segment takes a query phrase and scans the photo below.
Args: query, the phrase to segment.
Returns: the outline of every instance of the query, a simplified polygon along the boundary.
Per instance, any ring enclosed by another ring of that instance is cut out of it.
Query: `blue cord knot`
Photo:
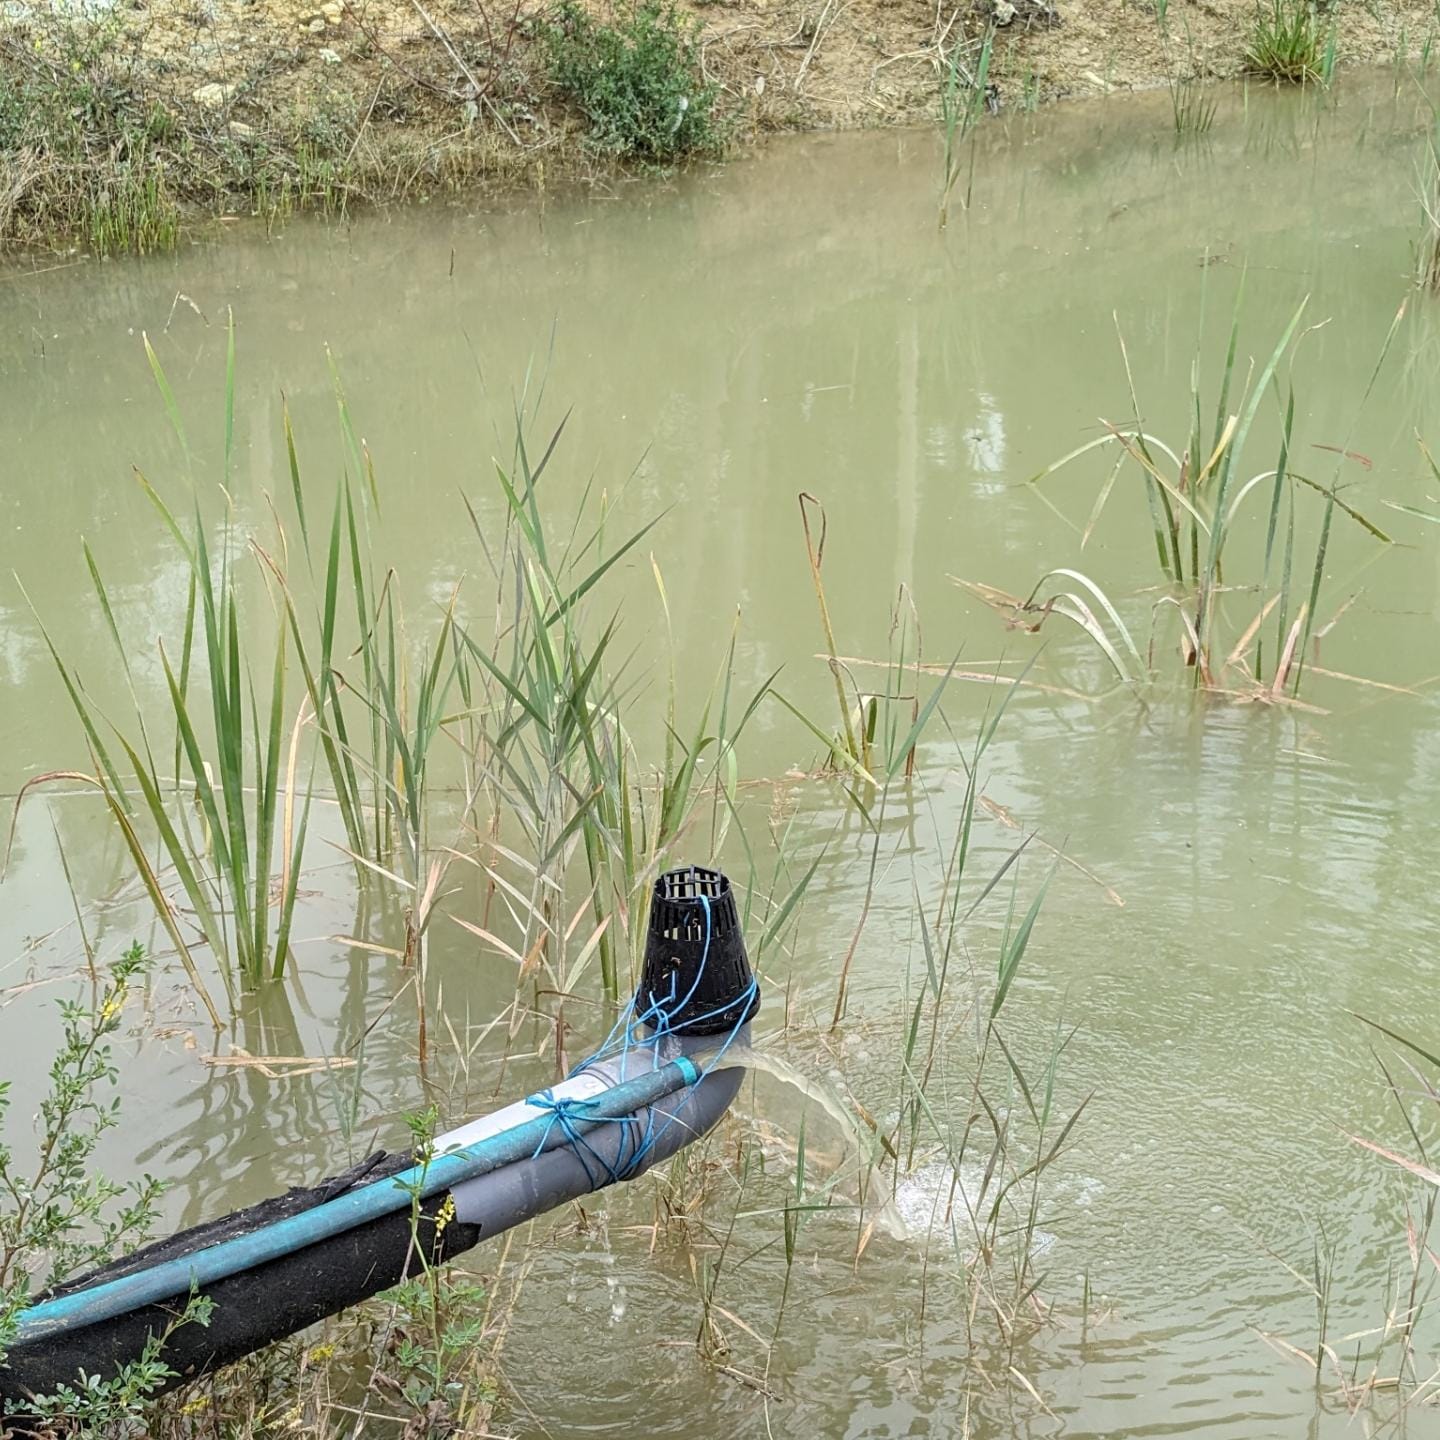
[[[647,1146],[633,1134],[641,1127],[636,1116],[596,1116],[592,1098],[557,1097],[548,1089],[527,1098],[525,1103],[548,1114],[548,1122],[532,1158],[537,1157],[549,1146],[551,1136],[556,1126],[560,1128],[563,1140],[580,1162],[593,1189],[625,1179],[632,1175]],[[619,1144],[615,1159],[609,1159],[589,1141],[588,1131],[580,1129],[580,1122],[589,1122],[598,1130],[598,1122],[620,1126]],[[648,1135],[650,1125],[648,1118],[644,1128]]]

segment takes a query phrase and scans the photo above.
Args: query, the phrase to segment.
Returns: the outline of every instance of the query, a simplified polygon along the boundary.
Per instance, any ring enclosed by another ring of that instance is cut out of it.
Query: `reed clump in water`
[[[521,429],[510,468],[496,469],[504,516],[499,542],[488,541],[476,507],[469,510],[498,598],[493,622],[485,634],[472,625],[461,632],[467,710],[477,719],[467,750],[476,804],[471,861],[485,878],[485,905],[477,932],[489,937],[489,910],[503,890],[519,933],[505,945],[521,963],[522,976],[542,967],[557,995],[569,993],[591,959],[598,958],[605,1001],[614,1008],[637,982],[651,886],[684,839],[718,853],[735,815],[739,780],[737,740],[770,689],[768,680],[747,696],[736,694],[734,632],[720,659],[712,687],[689,722],[681,718],[668,596],[660,563],[651,557],[649,571],[665,632],[664,744],[660,765],[645,767],[623,716],[633,692],[617,678],[625,667],[611,658],[619,616],[592,632],[588,618],[590,598],[615,567],[634,554],[659,519],[609,543],[613,497],[587,492],[568,529],[552,535],[538,487],[560,444],[563,423],[535,458]],[[579,919],[558,912],[571,859],[583,861],[591,920],[572,960],[561,954]],[[513,881],[502,879],[501,866],[512,867]]]
[[[272,630],[274,645],[260,674],[240,633],[239,547],[228,515],[213,553],[208,524],[197,503],[187,528],[143,475],[137,477],[172,539],[186,576],[187,598],[184,633],[158,645],[174,738],[163,748],[147,724],[130,662],[132,643],[120,632],[109,590],[88,544],[82,545],[87,569],[133,705],[133,724],[125,729],[111,722],[49,639],[51,655],[85,734],[92,771],[42,775],[25,786],[77,778],[97,788],[121,833],[136,872],[214,1025],[221,1022],[184,932],[179,905],[152,860],[140,830],[151,825],[187,914],[214,955],[230,962],[220,971],[228,989],[235,974],[249,987],[283,973],[309,809],[308,787],[301,794],[296,757],[303,715],[287,725],[286,679],[289,654],[283,619]],[[223,492],[228,493],[233,446],[234,326],[228,336],[224,407]],[[185,431],[163,370],[146,338],[147,355],[181,446],[189,454]],[[281,862],[278,896],[272,873],[278,838]]]
[[[1053,615],[1071,622],[1090,636],[1121,683],[1133,686],[1157,676],[1157,657],[1176,654],[1201,689],[1271,702],[1296,700],[1306,671],[1319,663],[1311,648],[1351,603],[1347,598],[1327,621],[1319,616],[1332,535],[1336,522],[1352,524],[1384,546],[1391,537],[1346,498],[1342,476],[1347,465],[1370,466],[1343,441],[1312,446],[1335,458],[1329,481],[1308,476],[1295,461],[1295,398],[1293,386],[1282,383],[1282,369],[1300,335],[1305,303],[1298,308],[1267,359],[1252,368],[1234,397],[1242,284],[1210,426],[1203,427],[1199,358],[1191,365],[1191,432],[1184,446],[1173,446],[1137,422],[1101,422],[1105,433],[1049,465],[1026,483],[1036,487],[1087,455],[1114,454],[1079,535],[1082,550],[1090,539],[1122,478],[1132,482],[1131,494],[1143,496],[1163,592],[1150,608],[1148,635],[1143,647],[1110,593],[1092,575],[1069,565],[1048,570],[1026,596],[1015,596],[965,578],[958,582],[1000,611],[1016,626],[1037,633]],[[1279,437],[1273,468],[1252,471],[1245,462],[1245,447],[1267,396],[1276,405]],[[1258,572],[1236,577],[1230,554],[1248,540],[1247,552],[1258,552]],[[1359,406],[1371,396],[1405,309],[1395,317]],[[1307,562],[1300,518],[1304,506],[1316,514]],[[1236,597],[1253,597],[1236,630],[1227,624]],[[1122,339],[1121,345],[1133,414],[1142,414]],[[1167,637],[1167,620],[1179,626],[1174,644]]]
[[[1173,130],[1177,139],[1204,135],[1211,129],[1218,110],[1218,102],[1203,84],[1188,21],[1183,19],[1185,56],[1183,64],[1176,56],[1169,20],[1168,5],[1162,1],[1155,8],[1155,18],[1165,62],[1165,82],[1171,102]]]
[[[313,804],[337,816],[356,875],[395,896],[405,917],[395,954],[424,968],[427,937],[454,865],[473,868],[484,891],[478,916],[453,910],[453,919],[518,964],[519,979],[569,997],[594,960],[611,1010],[636,984],[651,884],[682,843],[719,851],[738,812],[738,739],[770,688],[737,695],[733,632],[710,689],[688,721],[682,716],[663,570],[649,563],[669,654],[662,763],[644,766],[623,715],[633,693],[612,648],[620,619],[592,628],[591,615],[607,577],[638,548],[658,520],[611,541],[613,497],[589,492],[559,532],[539,501],[539,485],[561,442],[562,423],[534,458],[523,406],[511,458],[494,472],[499,524],[493,499],[468,500],[476,563],[495,602],[486,625],[459,615],[460,580],[444,603],[406,619],[399,577],[376,561],[370,535],[382,488],[337,380],[336,401],[345,465],[327,505],[307,487],[288,412],[284,421],[291,522],[271,505],[273,536],[242,536],[228,509],[217,530],[198,505],[184,524],[147,478],[140,479],[188,579],[184,632],[158,641],[171,735],[159,737],[131,673],[132,646],[88,546],[84,555],[133,708],[130,722],[113,721],[55,646],[52,657],[85,733],[91,769],[46,773],[26,786],[77,781],[98,790],[122,834],[136,874],[217,1028],[222,1019],[206,983],[195,935],[213,957],[231,997],[284,975]],[[224,397],[222,493],[229,491],[234,425],[234,335],[231,331]],[[160,361],[146,341],[157,385],[185,456],[188,436]],[[566,904],[566,879],[577,862],[589,878],[584,904]],[[438,759],[455,783],[437,804],[430,779]],[[432,834],[441,808],[448,830]]]
[[[667,1274],[694,1276],[696,1354],[705,1363],[784,1404],[790,1346],[806,1347],[805,1317],[821,1297],[847,1286],[862,1298],[874,1283],[871,1261],[894,1267],[898,1249],[926,1279],[931,1298],[915,1308],[905,1298],[883,1308],[915,1345],[931,1324],[948,1334],[961,1324],[978,1370],[955,1377],[977,1409],[1037,1401],[1025,1376],[1027,1341],[1049,1323],[1048,1303],[1040,1296],[1053,1173],[1065,1158],[1087,1102],[1069,1095],[1061,1072],[1070,1032],[1063,1026],[1037,1044],[1003,1030],[1023,1000],[1020,972],[1036,938],[1052,865],[1032,884],[1025,840],[990,858],[975,834],[989,748],[1005,714],[1005,692],[998,691],[964,757],[969,780],[963,805],[935,846],[915,844],[919,798],[904,808],[899,787],[875,807],[880,870],[901,876],[885,902],[890,914],[915,889],[910,935],[892,944],[886,983],[868,991],[865,1019],[825,1035],[805,1019],[806,1001],[786,999],[765,934],[782,916],[755,903],[751,950],[766,956],[768,1005],[761,1013],[762,1050],[753,1060],[757,1097],[770,1094],[772,1073],[799,1081],[805,1105],[742,1098],[731,1121],[642,1186],[608,1199],[610,1244],[621,1267],[661,1249]],[[427,1393],[487,1403],[452,1414],[463,1434],[465,1415],[481,1434],[507,1361],[501,1350],[531,1251],[522,1240],[506,1247],[486,1294],[450,1292],[437,1341],[420,1293],[401,1296],[328,1323],[302,1364],[292,1343],[204,1383],[203,1393],[222,1416],[244,1412],[262,1394],[271,1412],[299,1394],[322,1415],[340,1416],[351,1403],[384,1415],[414,1405]],[[198,1424],[194,1397],[179,1397],[156,1408],[152,1434],[190,1436]],[[345,1379],[346,1361],[397,1379],[359,1397]],[[367,1345],[388,1332],[387,1304],[411,1342],[371,1357]],[[986,906],[996,913],[990,940],[965,933]],[[449,1338],[479,1324],[476,1340],[464,1351]],[[1018,1378],[997,1391],[979,1370]],[[571,882],[582,902],[588,880],[583,870]],[[816,1085],[817,1069],[840,1078]],[[859,863],[870,867],[870,834]],[[525,1023],[544,1034],[537,1011]],[[777,1047],[792,1063],[771,1062]]]

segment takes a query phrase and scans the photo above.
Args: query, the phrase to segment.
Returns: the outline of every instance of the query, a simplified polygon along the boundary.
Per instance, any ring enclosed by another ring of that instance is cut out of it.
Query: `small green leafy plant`
[[[467,1423],[485,1413],[496,1394],[481,1368],[487,1352],[482,1345],[486,1311],[484,1288],[465,1275],[433,1260],[446,1228],[455,1218],[454,1198],[449,1196],[432,1216],[422,1210],[423,1179],[436,1154],[435,1133],[439,1111],[433,1106],[407,1117],[413,1161],[421,1167],[421,1177],[411,1189],[411,1257],[407,1266],[416,1272],[386,1293],[391,1305],[387,1348],[395,1364],[392,1388],[421,1422],[434,1426]]]
[[[50,1069],[48,1088],[38,1107],[38,1145],[34,1162],[23,1161],[9,1145],[0,1145],[0,1363],[16,1334],[19,1315],[31,1301],[33,1285],[49,1288],[71,1273],[112,1260],[145,1238],[155,1218],[162,1183],[147,1175],[127,1188],[94,1171],[93,1158],[99,1137],[118,1122],[119,1098],[110,1093],[117,1079],[108,1041],[119,1028],[126,997],[147,966],[146,952],[136,943],[117,960],[92,1005],[74,999],[61,1002],[62,1039]],[[197,1296],[168,1328],[150,1338],[141,1357],[110,1376],[79,1373],[75,1383],[24,1403],[24,1416],[5,1433],[54,1433],[60,1421],[66,1434],[97,1437],[139,1434],[144,1403],[174,1375],[161,1357],[167,1338],[181,1323],[208,1323],[210,1302]],[[10,1081],[0,1081],[0,1119],[10,1102]]]
[[[599,150],[665,165],[695,154],[718,151],[723,139],[714,111],[718,88],[703,78],[695,27],[679,15],[673,3],[645,0],[624,6],[611,23],[594,19],[571,0],[563,0],[543,32],[552,81],[580,108],[588,124],[590,140]]]
[[[145,951],[135,944],[119,958],[93,1007],[74,999],[61,1002],[63,1038],[50,1070],[48,1091],[38,1106],[39,1142],[34,1164],[25,1164],[9,1145],[0,1145],[0,1358],[14,1330],[15,1315],[28,1303],[32,1281],[50,1286],[77,1269],[107,1261],[144,1236],[154,1218],[161,1184],[147,1175],[128,1189],[93,1171],[92,1160],[99,1137],[117,1123],[118,1097],[105,1095],[117,1078],[107,1041],[119,1027],[126,995],[146,966]],[[9,1106],[10,1081],[0,1079],[0,1118]],[[114,1204],[129,1193],[128,1204]]]
[[[150,1400],[178,1374],[161,1358],[165,1345],[176,1329],[188,1323],[209,1324],[213,1303],[205,1296],[192,1296],[185,1309],[158,1334],[150,1334],[139,1358],[120,1367],[113,1376],[104,1377],[81,1370],[74,1385],[59,1385],[52,1394],[31,1398],[16,1412],[6,1436],[34,1436],[38,1440],[63,1435],[79,1440],[144,1440],[153,1433],[149,1422]]]

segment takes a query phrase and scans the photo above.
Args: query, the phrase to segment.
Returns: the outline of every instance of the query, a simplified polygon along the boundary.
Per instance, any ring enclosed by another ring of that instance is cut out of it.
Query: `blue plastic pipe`
[[[624,1119],[701,1080],[700,1071],[688,1057],[683,1056],[585,1099],[567,1102],[563,1119],[543,1096],[530,1097],[541,1109],[536,1118],[251,1232],[118,1278],[37,1304],[19,1315],[15,1343],[28,1342],[109,1320],[139,1308],[200,1290],[237,1273],[258,1266],[410,1206],[417,1194],[425,1199],[454,1186],[570,1142],[575,1135]]]

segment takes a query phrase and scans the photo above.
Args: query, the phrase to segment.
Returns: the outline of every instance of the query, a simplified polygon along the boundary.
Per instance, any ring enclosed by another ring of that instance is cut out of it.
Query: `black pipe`
[[[437,1233],[435,1215],[455,1203],[449,1191],[422,1203],[418,1218],[404,1210],[214,1284],[205,1293],[214,1304],[209,1325],[178,1325],[165,1343],[162,1357],[176,1375],[159,1388],[167,1390],[242,1357],[462,1253],[510,1227],[600,1187],[605,1178],[592,1158],[589,1172],[573,1149],[559,1148],[522,1164],[507,1166],[471,1184],[484,1189],[465,1206],[465,1214],[486,1213],[486,1224],[469,1222],[454,1215]],[[107,1377],[140,1356],[151,1334],[162,1334],[184,1305],[149,1305],[111,1321],[13,1347],[0,1370],[0,1393],[7,1405],[75,1383],[79,1370]],[[324,1202],[356,1183],[374,1183],[411,1165],[410,1156],[380,1152],[345,1174],[190,1229],[89,1273],[55,1292],[66,1293],[223,1240]],[[649,1119],[661,1137],[634,1174],[668,1158],[719,1120],[744,1081],[743,1069],[729,1068],[708,1073],[695,1088],[656,1105]],[[609,1127],[589,1141],[600,1160],[617,1161],[623,1138],[619,1127]]]

